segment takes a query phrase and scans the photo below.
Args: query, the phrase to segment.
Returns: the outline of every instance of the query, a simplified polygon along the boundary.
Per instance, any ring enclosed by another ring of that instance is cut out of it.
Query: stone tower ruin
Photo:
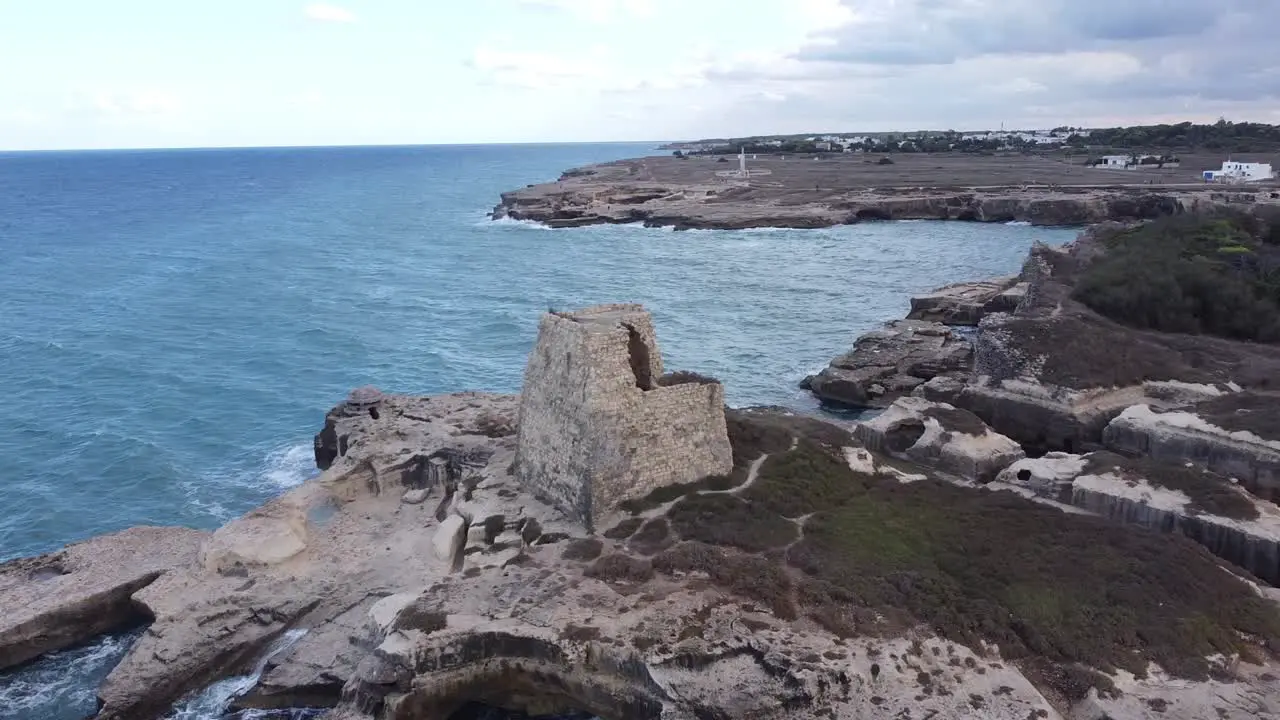
[[[719,383],[698,381],[680,383],[665,377],[651,317],[639,304],[601,305],[570,313],[548,312],[540,322],[538,339],[528,361],[521,398],[516,463],[517,477],[532,493],[575,517],[591,530],[625,500],[644,496],[657,487],[693,481],[711,475],[729,474],[733,464],[724,411],[723,387]]]

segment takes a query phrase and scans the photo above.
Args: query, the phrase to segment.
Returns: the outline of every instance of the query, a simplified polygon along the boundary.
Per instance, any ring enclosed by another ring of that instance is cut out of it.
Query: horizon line
[[[428,143],[382,143],[275,145],[270,144],[256,145],[162,146],[129,146],[100,148],[84,147],[23,149],[10,149],[0,148],[0,155],[52,153],[141,152],[262,150],[354,149],[369,148],[386,148],[471,147],[551,146],[570,145],[656,145],[683,141],[661,140],[611,140],[607,141],[533,141],[511,142],[450,142]]]

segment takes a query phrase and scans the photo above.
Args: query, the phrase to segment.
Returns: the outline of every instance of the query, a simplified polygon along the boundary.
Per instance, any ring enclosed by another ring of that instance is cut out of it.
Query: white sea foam
[[[262,476],[270,485],[282,489],[289,489],[301,484],[315,473],[314,447],[300,444],[274,451],[267,456]]]
[[[527,229],[550,230],[550,226],[531,220],[520,220],[508,217],[504,217],[496,219],[486,219],[477,223],[478,226],[486,226],[493,225],[511,227],[517,227]]]
[[[277,656],[293,647],[305,634],[306,630],[289,630],[276,640],[258,660],[249,674],[228,678],[213,684],[199,693],[179,703],[172,714],[168,716],[169,720],[218,720],[223,717],[234,699],[248,692],[258,683],[268,663]]]
[[[198,477],[182,480],[187,502],[201,514],[208,516],[220,523],[231,519],[267,499],[301,484],[316,474],[312,444],[308,443],[282,447],[270,451],[256,468],[239,472],[213,471]]]
[[[1010,221],[1005,223],[1006,226],[1024,227],[1028,227],[1032,225],[1032,223],[1025,221]]]
[[[0,675],[0,715],[16,720],[41,720],[72,710],[79,715],[91,714],[96,706],[97,683],[113,668],[129,649],[139,635],[135,633],[105,636],[90,644],[77,648],[51,653],[18,670]]]

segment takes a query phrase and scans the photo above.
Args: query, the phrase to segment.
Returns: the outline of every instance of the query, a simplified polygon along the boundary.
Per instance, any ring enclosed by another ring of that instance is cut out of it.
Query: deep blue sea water
[[[1062,243],[1075,235],[1073,230],[956,223],[872,223],[822,230],[668,231],[621,225],[556,231],[485,218],[502,191],[554,178],[568,167],[653,152],[650,144],[226,150],[0,154],[0,386],[8,393],[1,419],[0,561],[137,524],[182,524],[210,529],[311,476],[311,439],[328,409],[359,384],[415,394],[471,389],[516,392],[540,312],[601,302],[640,301],[653,311],[667,366],[709,373],[725,381],[730,404],[813,405],[795,384],[849,346],[856,335],[906,312],[909,294],[953,281],[1015,271],[1033,240]],[[65,654],[25,673],[0,675],[0,717],[57,720],[92,712],[91,662]],[[108,669],[116,638],[79,651]],[[38,673],[79,665],[79,684]]]

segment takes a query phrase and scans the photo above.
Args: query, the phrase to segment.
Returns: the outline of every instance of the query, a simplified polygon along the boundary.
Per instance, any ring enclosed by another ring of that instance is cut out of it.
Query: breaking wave
[[[139,629],[128,633],[105,636],[88,645],[52,653],[16,670],[0,674],[0,714],[8,720],[77,720],[96,713],[96,693],[99,684],[121,660],[143,631]]]

